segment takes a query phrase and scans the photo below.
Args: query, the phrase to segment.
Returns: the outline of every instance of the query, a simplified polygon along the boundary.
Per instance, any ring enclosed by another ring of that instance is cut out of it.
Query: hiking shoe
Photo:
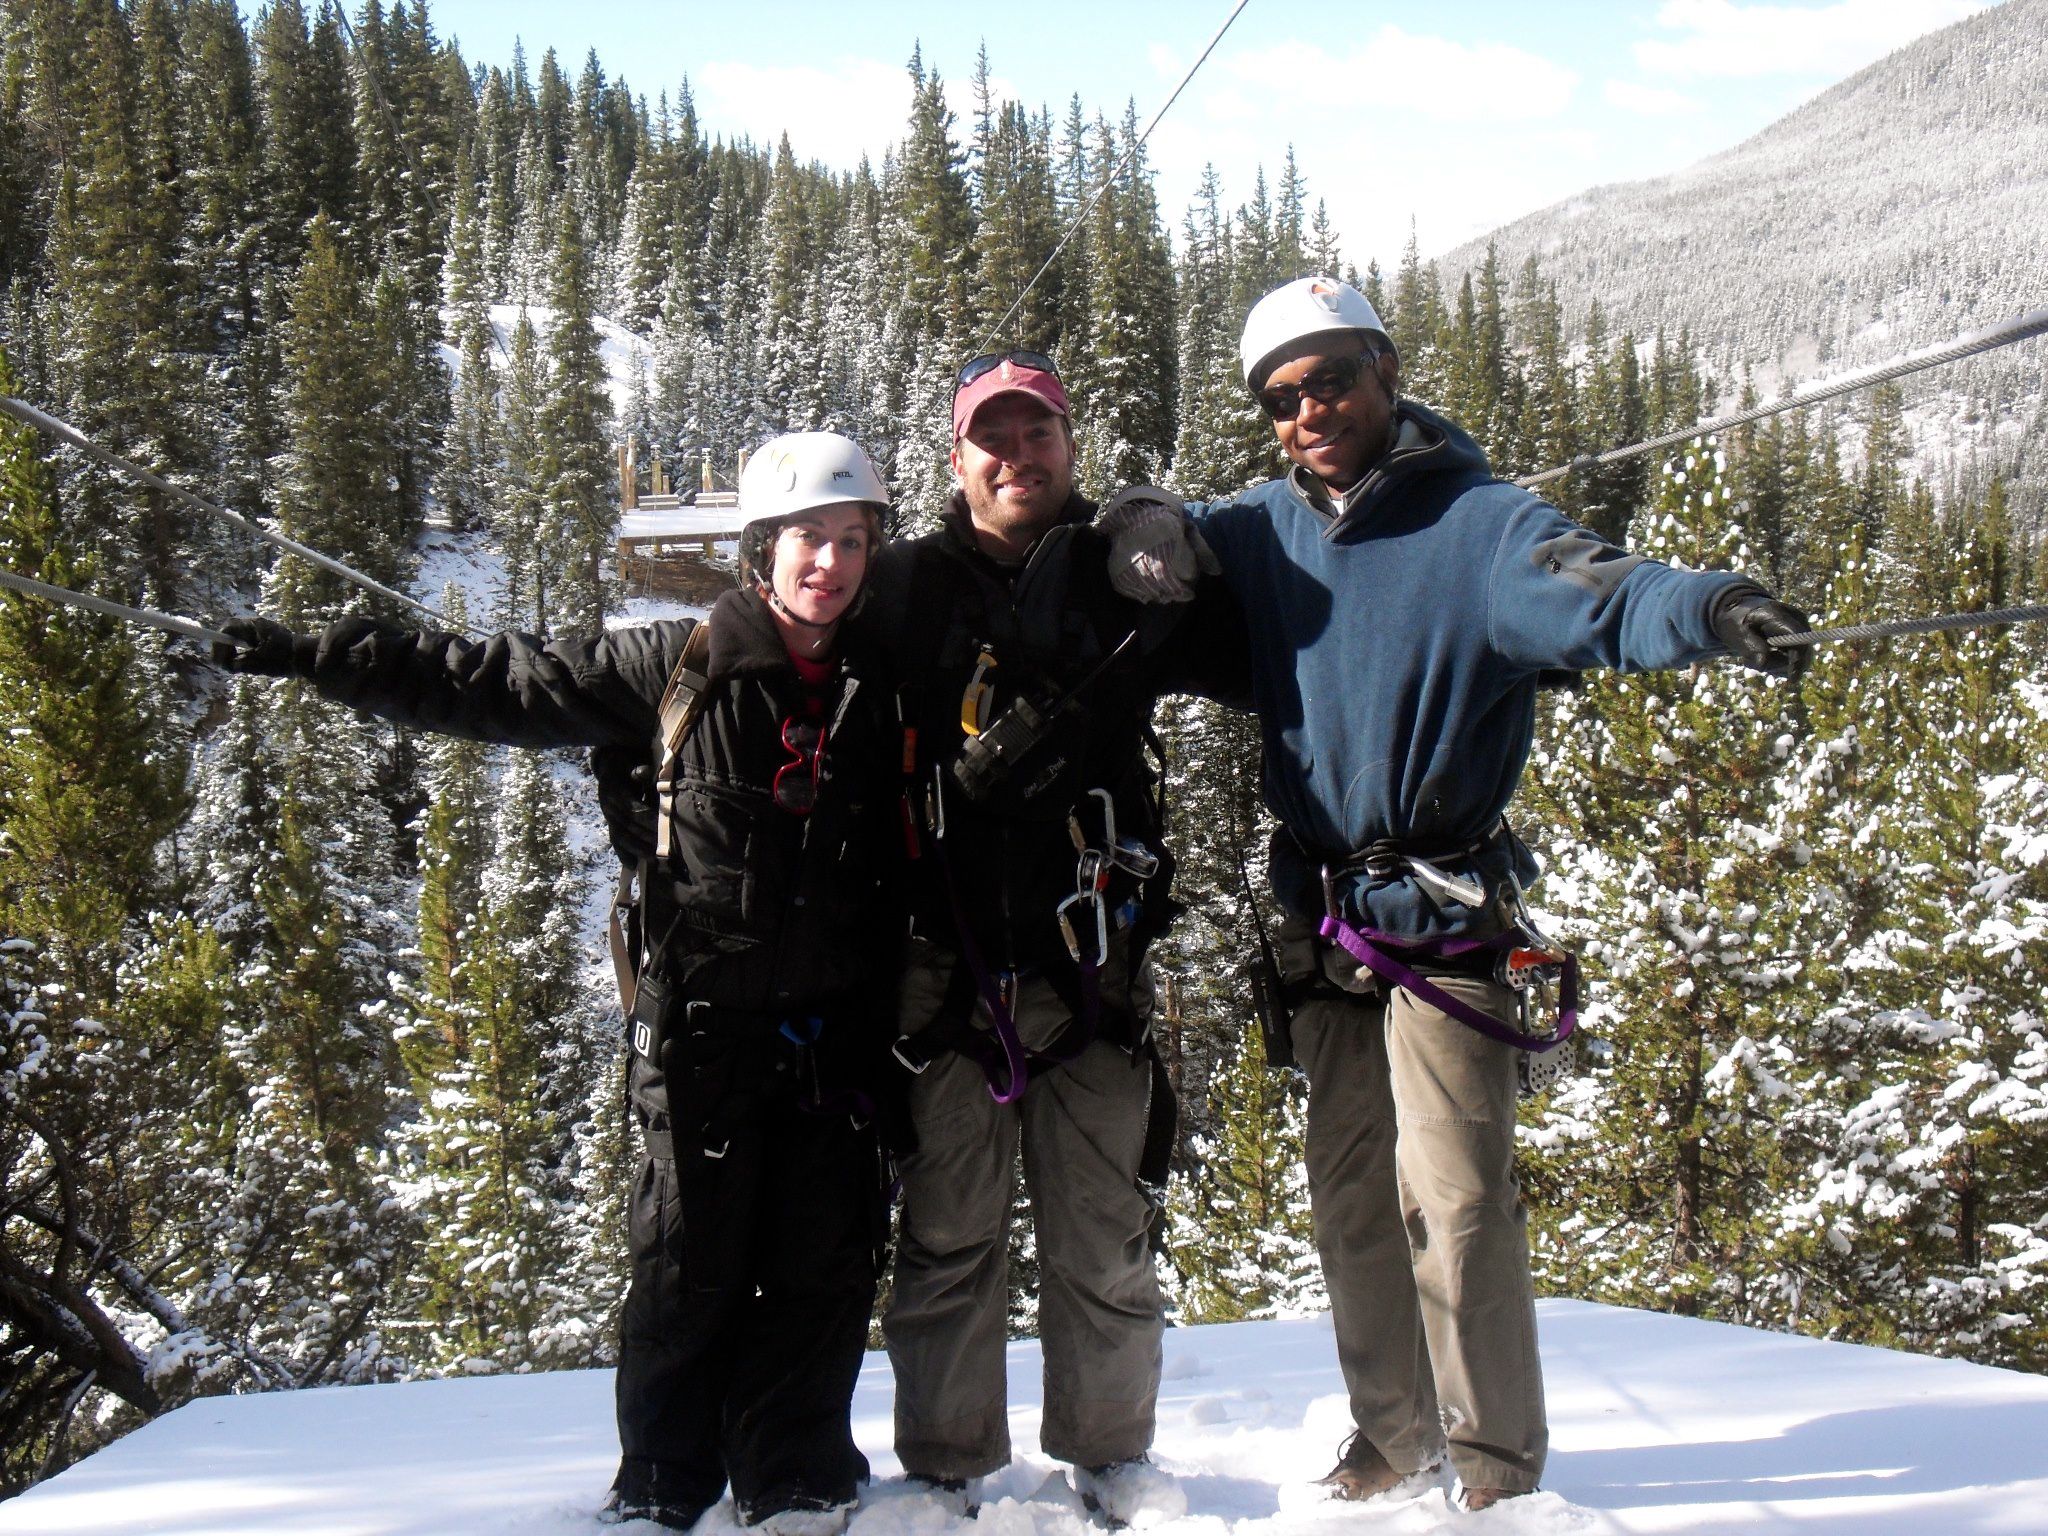
[[[945,1478],[914,1472],[905,1474],[904,1481],[909,1490],[929,1497],[943,1509],[958,1518],[975,1518],[979,1514],[982,1478]]]
[[[1337,1465],[1317,1483],[1335,1500],[1359,1502],[1391,1495],[1398,1499],[1418,1496],[1435,1483],[1442,1465],[1440,1460],[1414,1472],[1404,1473],[1395,1469],[1362,1433],[1355,1431],[1342,1447]]]
[[[1145,1453],[1135,1457],[1090,1467],[1075,1467],[1071,1483],[1089,1511],[1100,1513],[1112,1528],[1144,1528],[1181,1517],[1187,1510],[1186,1494],[1176,1477],[1152,1463]]]
[[[1479,1512],[1490,1508],[1503,1501],[1523,1496],[1531,1490],[1510,1490],[1490,1488],[1468,1488],[1463,1489],[1460,1501],[1467,1512]]]
[[[637,1521],[648,1521],[671,1530],[686,1531],[692,1528],[704,1512],[701,1508],[690,1508],[664,1503],[650,1497],[628,1497],[616,1486],[609,1491],[606,1501],[596,1513],[598,1524],[610,1526]]]
[[[744,1528],[761,1532],[765,1536],[837,1536],[845,1529],[852,1506],[848,1503],[826,1505],[798,1504],[754,1517],[744,1522]]]

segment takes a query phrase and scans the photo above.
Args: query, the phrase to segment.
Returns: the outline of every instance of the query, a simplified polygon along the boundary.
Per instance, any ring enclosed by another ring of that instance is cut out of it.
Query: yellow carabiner
[[[976,666],[963,693],[961,705],[961,727],[967,736],[979,736],[987,724],[993,695],[993,684],[987,680],[987,674],[997,666],[997,660],[991,647],[984,645],[981,649]]]

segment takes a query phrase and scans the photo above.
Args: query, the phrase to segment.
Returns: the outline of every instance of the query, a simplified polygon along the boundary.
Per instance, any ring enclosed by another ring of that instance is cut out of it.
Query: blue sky
[[[1824,88],[1908,41],[1985,7],[1984,0],[1547,0],[1438,0],[1429,6],[1358,0],[1309,5],[1253,0],[1156,132],[1150,149],[1166,220],[1177,224],[1205,163],[1216,164],[1230,206],[1249,196],[1257,166],[1274,174],[1292,143],[1312,197],[1326,198],[1350,259],[1393,265],[1413,221],[1426,255],[1593,185],[1660,174],[1736,144]],[[688,76],[705,130],[771,144],[786,130],[798,157],[846,168],[900,136],[910,95],[904,67],[915,44],[947,83],[964,134],[975,50],[985,41],[1000,93],[1062,113],[1070,94],[1115,118],[1129,101],[1147,121],[1230,12],[1235,0],[1051,0],[1047,4],[871,3],[579,0],[428,0],[439,36],[458,38],[469,61],[506,64],[517,36],[534,62],[551,46],[573,77],[592,47],[606,72],[651,99]]]

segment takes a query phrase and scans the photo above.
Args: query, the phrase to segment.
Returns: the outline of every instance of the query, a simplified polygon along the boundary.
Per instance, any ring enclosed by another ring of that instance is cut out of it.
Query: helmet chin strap
[[[755,584],[768,605],[776,612],[794,624],[816,631],[828,632],[835,628],[840,620],[820,621],[810,620],[798,614],[787,605],[770,583],[764,582],[757,575]]]

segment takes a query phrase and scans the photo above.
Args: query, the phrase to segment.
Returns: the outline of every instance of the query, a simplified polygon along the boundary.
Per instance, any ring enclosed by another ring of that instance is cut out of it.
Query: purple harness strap
[[[1448,939],[1416,944],[1373,930],[1359,930],[1335,915],[1327,915],[1321,925],[1322,938],[1337,944],[1384,981],[1400,988],[1466,1026],[1498,1042],[1532,1053],[1544,1053],[1564,1042],[1576,1029],[1579,997],[1579,974],[1576,956],[1566,955],[1562,967],[1557,1031],[1548,1038],[1523,1034],[1435,985],[1382,946],[1396,946],[1441,957],[1513,948],[1520,935],[1512,932],[1488,940]]]
[[[1001,1052],[978,1053],[992,1101],[1008,1106],[1022,1097],[1029,1081],[1029,1065],[1013,1017],[996,982],[988,970],[967,923],[954,876],[941,839],[929,840],[941,869],[955,917],[962,957],[966,960],[991,1019],[993,1036]],[[994,1077],[999,1066],[1005,1073],[1005,1082],[999,1087]]]

